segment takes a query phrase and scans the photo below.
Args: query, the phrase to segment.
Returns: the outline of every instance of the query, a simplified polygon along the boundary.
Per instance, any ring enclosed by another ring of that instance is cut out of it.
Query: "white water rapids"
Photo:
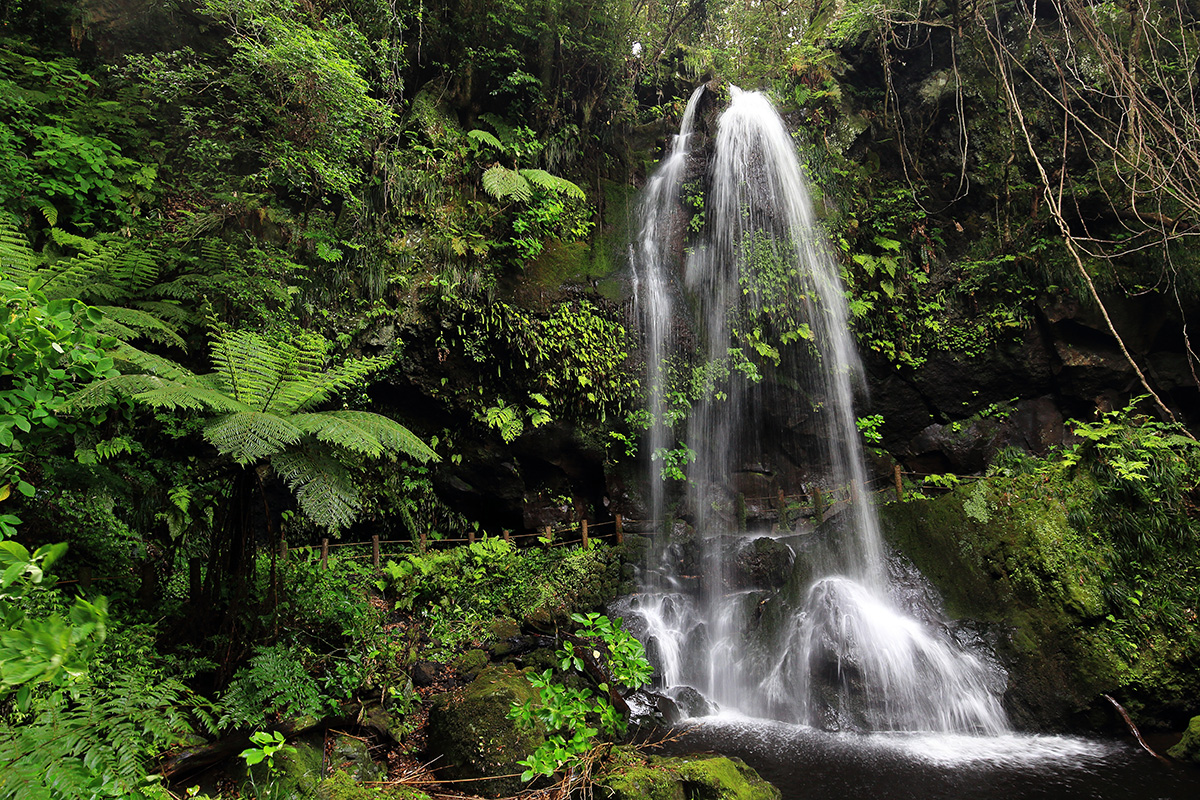
[[[724,711],[832,729],[1000,734],[1009,728],[999,700],[1005,678],[987,658],[958,642],[933,606],[916,604],[891,578],[876,513],[864,490],[866,479],[854,408],[855,391],[862,391],[863,371],[849,331],[847,305],[838,269],[814,217],[810,194],[792,137],[765,95],[734,89],[709,143],[693,129],[703,86],[692,95],[680,132],[646,187],[640,209],[640,233],[633,249],[637,295],[646,342],[653,453],[660,456],[683,442],[696,453],[679,507],[697,532],[691,558],[696,574],[681,572],[683,545],[661,546],[643,575],[643,590],[617,607],[648,647],[664,688],[693,687]],[[764,421],[768,415],[808,419],[812,483],[827,490],[857,486],[834,520],[820,529],[782,529],[775,538],[794,552],[796,570],[773,586],[738,584],[735,563],[754,539],[732,525],[736,472],[765,471],[764,441],[773,438]],[[667,396],[682,370],[688,363],[695,392],[685,431],[670,423]],[[680,197],[684,185],[703,192],[703,225],[688,239]],[[672,515],[658,460],[652,463],[650,502],[655,521]],[[674,331],[683,326],[696,349],[687,355]],[[756,347],[760,368],[748,367],[747,342]]]

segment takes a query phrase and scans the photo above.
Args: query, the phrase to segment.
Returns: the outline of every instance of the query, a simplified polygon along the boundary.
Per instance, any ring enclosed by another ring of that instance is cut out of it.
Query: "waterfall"
[[[730,87],[731,100],[701,152],[694,147],[696,111],[704,86],[693,92],[679,133],[644,192],[639,239],[633,253],[646,347],[649,389],[652,519],[685,516],[696,531],[692,540],[662,542],[642,573],[642,590],[617,608],[646,644],[664,688],[691,686],[727,710],[826,728],[999,733],[1008,727],[999,699],[1006,676],[985,657],[961,645],[932,602],[914,602],[914,591],[891,575],[867,481],[854,410],[855,393],[866,394],[862,366],[849,331],[847,305],[837,266],[817,224],[794,140],[765,95]],[[771,475],[767,451],[784,449],[805,465],[810,494],[833,498],[825,525],[789,524],[770,537],[746,534],[739,483]],[[668,395],[692,394],[684,444],[695,454],[678,506],[668,509],[663,454],[679,445]],[[694,236],[687,237],[679,195],[683,186],[702,187],[703,217],[692,216]],[[804,422],[808,438],[787,438],[780,420]]]

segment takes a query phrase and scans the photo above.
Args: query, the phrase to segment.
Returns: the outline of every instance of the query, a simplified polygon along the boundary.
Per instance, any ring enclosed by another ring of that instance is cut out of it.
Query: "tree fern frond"
[[[221,454],[230,456],[240,465],[251,464],[261,459],[278,454],[286,448],[299,442],[303,435],[303,431],[287,419],[275,414],[254,410],[234,413],[219,417],[207,423],[203,430],[203,437],[216,447]]]
[[[485,191],[491,196],[499,200],[510,197],[523,202],[528,201],[532,196],[532,190],[528,180],[520,173],[497,164],[489,168],[482,176],[482,184]]]
[[[194,383],[163,381],[161,385],[138,393],[133,398],[136,402],[158,409],[183,409],[200,411],[204,410],[228,414],[249,412],[253,410],[219,390]]]
[[[295,494],[300,509],[313,522],[332,531],[346,527],[353,522],[361,508],[361,499],[349,473],[339,462],[325,454],[309,449],[294,449],[271,456],[271,466]]]
[[[485,130],[479,129],[475,129],[468,132],[467,136],[500,152],[504,152],[506,149],[499,139],[491,133]]]
[[[265,411],[298,357],[298,348],[290,343],[273,342],[254,332],[242,330],[223,332],[213,337],[211,344],[212,359],[217,372],[234,397],[252,407]]]
[[[199,319],[199,315],[174,301],[166,300],[159,300],[155,301],[140,301],[133,303],[131,307],[139,309],[157,317],[166,323],[177,327],[190,325],[196,323]]]
[[[587,199],[584,191],[577,185],[569,180],[540,169],[523,169],[519,172],[531,183],[543,189],[572,198],[582,200]]]
[[[492,127],[496,132],[500,140],[508,145],[514,142],[516,138],[516,132],[515,128],[500,116],[491,112],[487,112],[480,115],[479,119]]]
[[[39,260],[25,237],[6,216],[0,216],[0,277],[4,277],[24,285],[35,271]]]
[[[141,350],[126,343],[121,343],[110,353],[116,363],[124,368],[124,373],[136,370],[158,376],[165,379],[174,381],[183,380],[192,381],[199,380],[206,386],[216,389],[216,385],[208,376],[198,376],[172,360]]]
[[[133,397],[144,392],[156,390],[169,382],[157,376],[142,374],[128,374],[97,380],[79,390],[68,397],[64,406],[64,410],[71,412],[87,409],[105,407]]]
[[[306,414],[298,414],[290,418],[295,424],[324,443],[347,449],[374,458],[404,454],[422,461],[438,460],[437,454],[408,429],[393,420],[375,413],[346,410]]]
[[[124,247],[109,269],[114,283],[126,286],[130,294],[135,296],[145,292],[158,281],[160,270],[159,248],[153,245],[145,247]]]
[[[346,361],[325,372],[313,371],[298,377],[284,386],[272,405],[272,410],[291,412],[307,410],[319,405],[344,389],[360,384],[366,377],[379,371],[387,366],[390,361],[385,357],[365,357]]]
[[[156,316],[141,309],[119,306],[100,306],[99,310],[105,315],[105,320],[114,322],[132,332],[132,336],[119,334],[114,332],[111,334],[123,339],[143,337],[160,344],[186,349],[186,343],[173,328]]]

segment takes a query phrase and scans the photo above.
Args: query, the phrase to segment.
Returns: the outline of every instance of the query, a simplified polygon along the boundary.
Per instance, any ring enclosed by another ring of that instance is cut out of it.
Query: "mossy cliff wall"
[[[941,497],[885,505],[880,510],[888,541],[908,556],[943,595],[948,613],[953,619],[979,621],[993,631],[997,654],[1010,673],[1005,702],[1015,725],[1024,728],[1097,728],[1116,724],[1111,709],[1101,695],[1108,692],[1128,706],[1141,724],[1174,727],[1189,714],[1197,694],[1195,669],[1188,666],[1195,655],[1195,638],[1139,620],[1136,626],[1123,617],[1112,597],[1117,552],[1102,533],[1077,531],[1071,520],[1071,504],[1089,493],[1080,477],[1063,486],[1037,485],[1045,479],[1035,475],[1014,479],[982,480]]]

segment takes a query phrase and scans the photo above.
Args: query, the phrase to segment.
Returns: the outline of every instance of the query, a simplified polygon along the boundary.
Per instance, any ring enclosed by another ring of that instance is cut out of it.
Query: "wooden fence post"
[[[511,543],[511,535],[509,529],[503,529],[502,533],[503,539],[506,543]]]
[[[476,535],[474,529],[468,531],[468,542],[470,545],[474,545],[476,541]]]
[[[328,538],[323,538],[321,542],[321,548],[320,565],[322,570],[326,570],[328,567],[328,562],[329,542]]]
[[[282,538],[280,540],[280,549],[279,553],[280,561],[286,563],[289,553],[288,545],[286,539]]]
[[[380,568],[380,540],[378,534],[372,536],[372,560],[373,568],[377,570]]]
[[[589,544],[588,521],[586,518],[581,521],[581,530],[582,546],[584,550],[589,549]]]
[[[812,486],[812,497],[814,517],[817,524],[823,523],[824,509],[824,504],[819,486]]]
[[[857,506],[860,502],[862,489],[857,480],[852,480],[850,483],[850,500],[853,505]]]
[[[897,500],[902,502],[904,500],[902,476],[901,466],[898,464],[893,465],[893,476],[895,489]]]
[[[90,588],[94,580],[92,567],[85,566],[80,569],[78,578],[81,588],[86,589]]]
[[[553,542],[553,531],[551,525],[546,525],[543,530],[545,545],[548,547],[552,546]]]
[[[419,549],[421,553],[425,553],[427,548],[427,534],[425,530],[421,530],[419,533]]]
[[[621,514],[615,514],[615,523],[616,541],[618,545],[623,544],[623,522]]]

